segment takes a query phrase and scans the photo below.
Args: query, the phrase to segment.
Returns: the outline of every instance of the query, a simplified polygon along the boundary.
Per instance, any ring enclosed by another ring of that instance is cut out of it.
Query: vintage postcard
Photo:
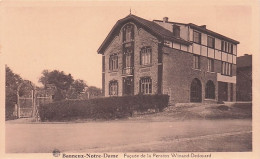
[[[1,134],[1,158],[58,158],[133,159],[199,159],[234,158],[253,159],[260,158],[259,143],[259,108],[258,104],[259,88],[259,74],[258,67],[260,36],[260,2],[256,0],[244,1],[245,0],[211,1],[200,0],[146,1],[73,1],[68,0],[56,1],[7,1],[0,1],[0,32]]]

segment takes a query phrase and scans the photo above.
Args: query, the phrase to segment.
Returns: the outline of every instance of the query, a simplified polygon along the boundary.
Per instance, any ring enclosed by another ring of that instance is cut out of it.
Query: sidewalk
[[[19,124],[30,123],[35,122],[35,119],[33,118],[17,118],[19,119],[9,120],[5,121],[5,123],[13,123],[11,124],[16,123],[14,124],[18,123],[17,124],[21,123]]]

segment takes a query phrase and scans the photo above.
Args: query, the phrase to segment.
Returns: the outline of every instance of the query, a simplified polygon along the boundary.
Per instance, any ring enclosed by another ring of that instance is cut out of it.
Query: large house
[[[104,96],[117,96],[143,94],[169,94],[171,102],[177,103],[184,102],[204,102],[227,101],[236,101],[236,69],[237,47],[238,41],[232,39],[213,31],[207,29],[205,25],[200,26],[190,23],[187,24],[168,21],[167,16],[160,20],[150,21],[131,14],[122,19],[118,20],[99,48],[97,53],[102,54],[102,87]]]

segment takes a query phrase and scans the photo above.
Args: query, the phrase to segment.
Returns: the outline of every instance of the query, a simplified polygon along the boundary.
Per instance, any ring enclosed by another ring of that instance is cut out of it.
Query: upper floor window
[[[173,36],[178,37],[180,37],[180,27],[176,25],[173,25]]]
[[[133,58],[132,60],[133,56],[133,48],[131,47],[128,47],[124,48],[125,51],[123,55],[123,68],[129,68],[133,66]]]
[[[126,54],[125,59],[126,64],[126,68],[132,67],[131,66],[131,54]]]
[[[111,71],[116,70],[118,69],[118,55],[116,54],[112,55],[111,55],[109,59],[109,70],[113,70]]]
[[[214,72],[214,60],[212,59],[208,59],[208,71],[210,72]]]
[[[118,94],[118,82],[116,81],[110,81],[109,84],[109,95],[113,96],[117,96]]]
[[[226,75],[231,76],[232,74],[232,64],[231,63],[223,62],[222,63],[222,69],[221,73],[224,75]]]
[[[194,31],[193,34],[193,41],[196,43],[201,44],[201,33]]]
[[[221,51],[233,54],[233,44],[230,43],[225,41],[221,41]]]
[[[141,62],[140,60],[141,64],[142,65],[147,65],[151,64],[151,54],[152,52],[150,47],[145,47],[141,49],[141,53],[140,58],[141,56]]]
[[[207,46],[211,48],[215,48],[215,39],[212,37],[208,36],[207,42]]]
[[[198,55],[193,55],[193,68],[198,69],[200,69],[200,56]]]
[[[140,83],[140,93],[147,94],[151,94],[152,92],[152,81],[150,77],[143,77],[145,78],[141,78]]]
[[[131,41],[131,31],[132,29],[130,27],[126,29],[126,41]]]
[[[124,36],[123,34],[124,38],[123,37],[124,41],[129,42],[133,39],[133,30],[134,28],[132,24],[129,24],[125,26],[124,29]]]

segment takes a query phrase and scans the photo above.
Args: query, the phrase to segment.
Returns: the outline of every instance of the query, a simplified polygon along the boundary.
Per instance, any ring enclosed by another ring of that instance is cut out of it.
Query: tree
[[[85,87],[86,89],[87,85],[83,80],[78,79],[76,80],[72,83],[71,87],[67,92],[67,98],[72,99],[80,99],[81,94],[85,92]]]
[[[80,94],[80,93],[84,92],[84,91],[87,86],[87,84],[82,80],[78,79],[76,80],[72,83],[72,87],[74,88],[76,93]]]
[[[47,70],[43,70],[42,75],[39,80],[39,82],[40,82],[46,87],[47,84],[54,84],[56,87],[57,88],[54,96],[54,100],[61,100],[66,98],[67,91],[69,90],[74,80],[71,74],[66,74],[62,71],[54,70],[50,72]]]
[[[6,94],[5,103],[6,119],[8,119],[12,117],[12,114],[14,110],[14,105],[17,104],[17,91],[18,87],[23,80],[18,74],[13,73],[13,72],[7,65],[6,68],[6,81],[5,85],[6,89],[5,90]]]
[[[101,89],[94,86],[90,86],[90,88],[89,86],[86,92],[87,93],[89,98],[96,98],[102,95],[102,90]]]
[[[71,74],[66,75],[63,71],[54,70],[54,71],[49,72],[48,70],[44,70],[42,73],[42,75],[39,80],[39,82],[41,82],[45,87],[47,83],[48,84],[53,84],[59,89],[63,90],[67,90],[69,89],[71,85],[74,80],[72,76],[71,75]]]

